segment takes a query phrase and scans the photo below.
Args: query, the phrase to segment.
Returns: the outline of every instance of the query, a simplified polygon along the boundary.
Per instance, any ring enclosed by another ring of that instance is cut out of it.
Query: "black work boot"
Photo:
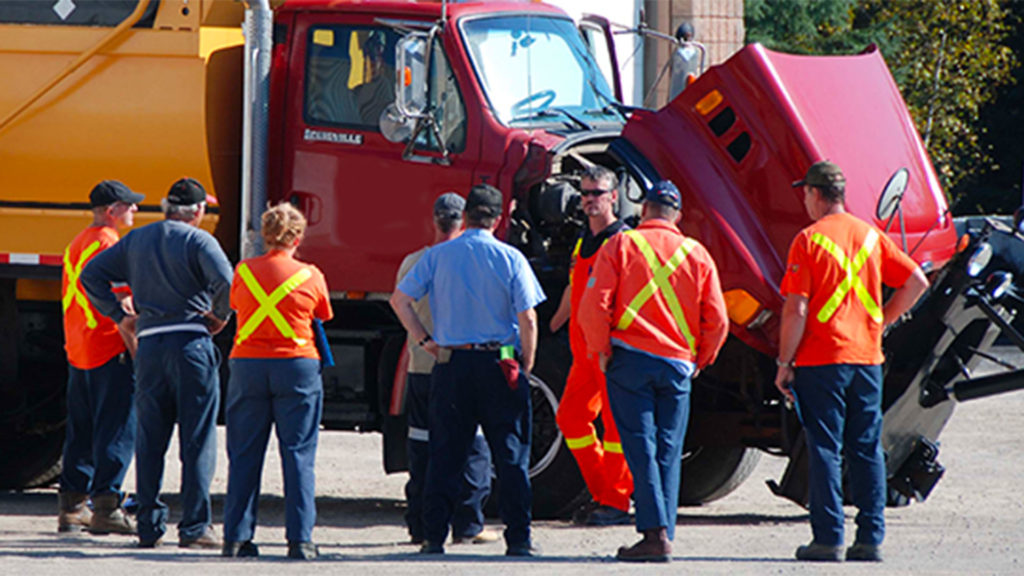
[[[58,493],[59,503],[58,532],[64,533],[77,532],[87,529],[90,525],[93,515],[87,504],[89,498],[87,494],[74,492],[62,492]]]
[[[796,551],[795,555],[796,559],[804,561],[831,562],[841,562],[843,558],[842,554],[843,550],[841,546],[830,546],[817,543],[812,541],[810,544],[799,546]]]
[[[619,561],[632,562],[669,562],[672,551],[665,527],[643,530],[643,539],[630,547],[620,547],[616,557]]]
[[[135,522],[129,517],[122,507],[123,498],[118,494],[114,493],[100,494],[93,497],[94,513],[89,528],[90,533],[96,535],[118,534],[133,535],[137,533]]]

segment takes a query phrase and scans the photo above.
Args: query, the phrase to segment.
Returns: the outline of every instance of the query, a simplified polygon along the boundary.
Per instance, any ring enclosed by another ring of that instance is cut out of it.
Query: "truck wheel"
[[[8,439],[0,445],[0,453],[4,454],[3,465],[0,469],[0,489],[26,489],[48,485],[57,480],[61,472],[61,459],[64,437],[64,426],[39,434],[27,434]]]
[[[555,419],[559,400],[571,362],[571,357],[566,340],[558,335],[541,336],[538,348],[536,364],[530,378],[533,419],[529,472],[533,496],[533,517],[537,519],[566,518],[587,498],[587,491],[574,458],[566,446]],[[497,516],[499,493],[498,478],[494,478],[486,512],[491,517]]]
[[[758,450],[739,446],[702,446],[684,455],[682,465],[682,480],[680,485],[679,504],[683,506],[693,506],[708,503],[726,496],[737,488],[749,477],[760,460],[761,454]]]

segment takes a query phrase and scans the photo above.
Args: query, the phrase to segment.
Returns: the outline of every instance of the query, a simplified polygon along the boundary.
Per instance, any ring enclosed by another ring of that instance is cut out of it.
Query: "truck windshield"
[[[613,106],[612,93],[598,67],[588,52],[578,31],[570,20],[556,17],[519,14],[506,16],[466,19],[461,24],[461,31],[477,76],[495,115],[504,125],[515,126],[560,123],[573,127],[605,122],[621,122],[622,118]]]

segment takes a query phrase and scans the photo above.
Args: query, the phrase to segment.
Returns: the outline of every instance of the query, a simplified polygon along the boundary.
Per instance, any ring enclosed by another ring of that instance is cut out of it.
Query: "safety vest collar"
[[[300,346],[308,344],[307,340],[298,337],[277,306],[285,297],[310,279],[313,275],[309,267],[303,267],[283,282],[268,294],[263,289],[252,273],[247,264],[243,262],[237,267],[237,273],[245,285],[259,305],[258,309],[253,313],[239,329],[236,336],[236,345],[240,344],[250,337],[261,324],[265,320],[269,318],[282,336],[293,341]]]

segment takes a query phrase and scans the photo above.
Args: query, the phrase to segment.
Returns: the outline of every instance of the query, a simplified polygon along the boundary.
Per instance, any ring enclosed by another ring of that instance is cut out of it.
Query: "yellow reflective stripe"
[[[284,297],[297,288],[312,276],[312,272],[307,268],[301,269],[279,285],[268,297],[246,264],[242,262],[237,269],[238,274],[259,304],[259,308],[238,331],[235,344],[240,344],[250,336],[266,318],[270,318],[283,337],[291,339],[301,346],[307,343],[305,339],[297,338],[293,329],[287,322],[276,306]]]
[[[98,240],[90,244],[81,254],[77,263],[73,267],[70,258],[70,246],[66,248],[64,255],[64,271],[68,279],[66,291],[62,299],[62,309],[66,313],[73,301],[81,307],[86,319],[86,324],[89,329],[94,329],[98,325],[88,299],[78,288],[78,281],[82,270],[88,259],[101,248]]]
[[[582,238],[579,238],[576,243],[573,251],[571,257],[571,262],[573,267],[575,266],[578,259],[579,254],[581,250]],[[572,286],[573,278],[574,274],[570,271],[569,278],[569,285]]]
[[[576,450],[588,447],[596,443],[596,437],[593,435],[577,438],[570,438],[566,437],[565,440],[567,445],[570,450]]]
[[[878,233],[874,230],[869,230],[864,243],[851,262],[843,250],[830,239],[822,234],[816,233],[811,236],[811,241],[820,246],[836,260],[845,273],[845,277],[818,313],[816,317],[819,322],[824,323],[831,319],[849,292],[853,290],[857,297],[873,320],[877,323],[883,322],[883,316],[880,305],[873,298],[858,275],[877,245],[879,238]]]
[[[621,454],[623,453],[622,444],[617,442],[604,441],[603,446],[605,452]]]
[[[686,341],[691,353],[696,354],[695,341],[686,321],[684,313],[673,288],[668,279],[682,263],[696,245],[695,241],[686,237],[666,264],[662,266],[653,249],[643,236],[635,231],[628,231],[623,233],[634,242],[645,258],[653,276],[627,306],[617,323],[617,330],[626,330],[638,315],[640,310],[654,294],[656,290],[661,292],[680,331]]]

